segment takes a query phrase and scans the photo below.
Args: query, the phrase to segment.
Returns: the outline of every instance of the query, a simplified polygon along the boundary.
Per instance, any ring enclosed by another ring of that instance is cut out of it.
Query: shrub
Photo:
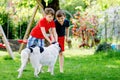
[[[9,16],[9,13],[5,12],[6,11],[1,11],[0,14],[0,23],[4,31],[6,36],[7,36],[8,39],[14,39],[15,37],[15,33],[16,35],[14,24],[12,20]]]
[[[97,53],[101,51],[107,51],[111,49],[111,44],[109,44],[105,42],[102,43],[98,45],[96,51],[95,49],[95,53]]]
[[[28,25],[29,24],[28,21],[30,20],[23,18],[19,23],[18,21],[18,25],[16,29],[17,33],[16,36],[17,34],[17,38],[23,39],[24,36]],[[35,26],[36,22],[34,21],[33,20],[32,27],[31,28]]]

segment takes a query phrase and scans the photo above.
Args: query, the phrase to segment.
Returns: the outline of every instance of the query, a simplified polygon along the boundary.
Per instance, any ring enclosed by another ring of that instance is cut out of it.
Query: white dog
[[[30,61],[34,69],[34,73],[35,77],[38,77],[38,75],[41,70],[42,66],[46,65],[49,66],[51,74],[52,76],[54,73],[54,66],[55,64],[60,51],[61,50],[59,44],[56,42],[47,47],[39,47],[37,46],[23,49],[21,52],[21,66],[18,70],[19,74],[18,73],[18,78],[20,78],[25,67],[28,61],[29,58],[30,60]]]

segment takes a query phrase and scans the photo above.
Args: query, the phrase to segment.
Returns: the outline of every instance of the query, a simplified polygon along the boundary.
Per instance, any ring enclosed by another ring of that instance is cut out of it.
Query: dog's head
[[[60,53],[61,51],[61,47],[59,43],[57,42],[53,42],[52,45],[56,47],[59,51]]]

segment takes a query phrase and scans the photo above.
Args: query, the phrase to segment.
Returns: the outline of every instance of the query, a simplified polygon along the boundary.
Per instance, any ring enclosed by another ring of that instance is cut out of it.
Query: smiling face
[[[56,17],[56,18],[61,25],[63,25],[65,18],[65,16],[60,16],[62,17]]]
[[[61,25],[63,25],[65,18],[66,18],[65,13],[63,10],[58,10],[56,13],[56,18]]]

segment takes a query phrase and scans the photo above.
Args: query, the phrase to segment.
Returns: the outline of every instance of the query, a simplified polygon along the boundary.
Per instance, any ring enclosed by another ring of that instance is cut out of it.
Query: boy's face
[[[64,23],[65,17],[66,16],[62,16],[60,17],[56,17],[56,18],[61,25]]]
[[[46,15],[46,18],[48,22],[51,22],[54,18],[54,16],[50,14]]]

